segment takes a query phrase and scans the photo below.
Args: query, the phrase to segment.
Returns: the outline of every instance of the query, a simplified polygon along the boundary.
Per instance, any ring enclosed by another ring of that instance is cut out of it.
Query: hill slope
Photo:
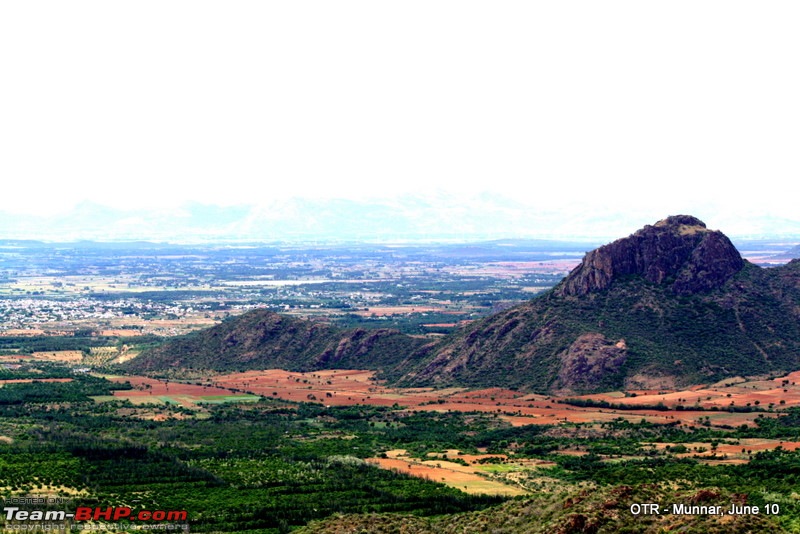
[[[420,349],[424,350],[426,342],[389,329],[340,329],[316,322],[284,316],[265,310],[255,310],[211,328],[173,339],[156,348],[149,350],[125,365],[131,372],[148,372],[179,368],[208,369],[220,371],[277,368],[293,371],[305,371],[327,368],[381,369],[387,373],[401,364],[407,358],[413,358]]]
[[[673,532],[743,534],[759,532],[780,533],[789,532],[778,524],[774,516],[753,514],[734,515],[692,514],[634,515],[629,512],[631,505],[646,502],[673,502],[704,506],[718,506],[727,511],[732,502],[741,502],[742,495],[732,495],[714,488],[685,491],[664,490],[653,484],[642,484],[634,486],[601,487],[572,493],[568,495],[542,493],[529,498],[519,499],[480,511],[426,518],[410,515],[380,514],[340,515],[313,522],[299,530],[297,534],[345,534],[367,532],[374,534],[453,534],[490,532],[494,534],[569,534],[626,532],[646,534]]]

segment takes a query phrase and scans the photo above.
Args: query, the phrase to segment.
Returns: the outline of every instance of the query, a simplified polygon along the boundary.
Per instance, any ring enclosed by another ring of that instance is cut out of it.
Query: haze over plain
[[[797,17],[800,8],[787,1],[758,6],[741,2],[649,4],[626,2],[553,5],[543,3],[415,2],[394,5],[363,2],[286,4],[191,2],[45,4],[0,6],[0,59],[6,81],[1,87],[0,238],[217,240],[336,239],[397,240],[538,237],[601,239],[618,237],[669,214],[690,213],[732,236],[800,236],[800,221],[794,200],[798,195],[800,120]]]

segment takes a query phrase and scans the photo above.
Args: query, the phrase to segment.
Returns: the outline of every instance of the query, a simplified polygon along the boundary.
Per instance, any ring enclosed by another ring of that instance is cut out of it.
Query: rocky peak
[[[581,295],[608,288],[616,278],[628,275],[640,275],[652,283],[668,285],[677,294],[690,294],[709,290],[719,287],[744,266],[744,261],[729,239],[719,231],[709,230],[703,222],[694,217],[686,215],[676,215],[646,226],[628,237],[620,239],[587,253],[583,260],[554,291],[558,295]]]

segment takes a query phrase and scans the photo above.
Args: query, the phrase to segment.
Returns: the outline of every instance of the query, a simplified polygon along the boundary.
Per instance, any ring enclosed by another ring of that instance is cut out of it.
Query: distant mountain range
[[[601,242],[651,220],[648,212],[622,216],[603,207],[572,209],[568,214],[556,208],[534,209],[524,203],[492,196],[466,196],[457,198],[434,194],[369,200],[292,198],[271,200],[252,199],[259,204],[222,207],[195,203],[169,208],[117,209],[86,202],[62,212],[45,212],[33,215],[0,212],[0,239],[35,239],[48,241],[111,240],[162,241],[175,243],[222,242],[315,242],[346,241],[350,242],[457,241],[461,242],[507,238],[534,238],[594,242]],[[750,217],[745,224],[740,219],[724,213],[716,215],[716,219],[735,225],[738,236],[800,236],[800,222],[766,216]]]
[[[786,252],[786,255],[792,258],[800,258],[800,245],[794,247]]]
[[[389,331],[337,330],[308,321],[284,318],[266,311],[252,312],[205,331],[172,340],[130,362],[129,370],[157,372],[177,368],[231,370],[279,367],[299,371],[341,366],[375,369],[397,384],[420,386],[502,386],[540,392],[577,392],[629,388],[665,388],[719,380],[724,377],[784,372],[800,368],[800,259],[779,267],[764,269],[745,261],[727,237],[692,216],[674,216],[645,227],[630,236],[591,251],[561,283],[543,296],[473,323],[438,341],[426,341]]]

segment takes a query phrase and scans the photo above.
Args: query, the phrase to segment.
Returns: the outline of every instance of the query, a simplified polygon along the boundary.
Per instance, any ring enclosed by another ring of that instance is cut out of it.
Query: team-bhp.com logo
[[[70,519],[77,521],[98,521],[102,520],[111,521],[187,521],[187,511],[139,511],[135,515],[130,507],[109,507],[105,508],[77,507],[75,513],[67,513],[63,511],[28,511],[13,507],[5,507],[6,521],[24,521],[49,520],[54,521]]]
[[[129,507],[77,507],[74,513],[58,510],[24,510],[17,507],[5,506],[4,511],[5,525],[0,527],[0,532],[12,530],[16,531],[29,530],[20,527],[29,526],[33,522],[39,523],[41,529],[45,523],[62,523],[59,529],[48,528],[44,530],[87,530],[84,526],[93,526],[94,522],[114,522],[113,528],[108,524],[101,524],[105,528],[87,528],[91,530],[116,530],[121,527],[117,523],[125,523],[131,526],[136,522],[142,522],[137,530],[188,530],[186,510],[174,511],[159,510],[151,511],[143,510],[135,512]],[[68,521],[72,523],[71,528],[63,523]]]

